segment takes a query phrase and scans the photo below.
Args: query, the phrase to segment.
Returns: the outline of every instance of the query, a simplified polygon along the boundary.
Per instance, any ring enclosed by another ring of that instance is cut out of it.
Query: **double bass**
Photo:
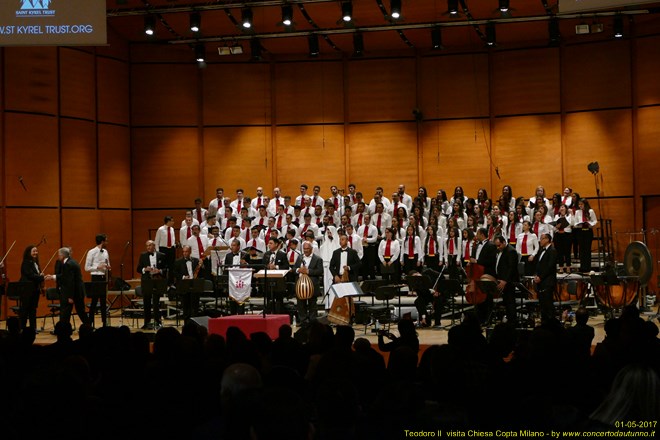
[[[468,278],[468,283],[466,287],[465,297],[467,302],[474,305],[483,303],[487,297],[487,293],[482,290],[479,284],[479,282],[485,274],[485,266],[475,263],[469,263],[466,271]]]

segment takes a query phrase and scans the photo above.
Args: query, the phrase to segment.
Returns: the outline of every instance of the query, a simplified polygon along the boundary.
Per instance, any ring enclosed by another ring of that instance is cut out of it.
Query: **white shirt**
[[[393,262],[400,258],[400,245],[398,240],[392,239],[390,242],[390,247],[391,261]],[[387,240],[383,239],[380,243],[378,249],[378,255],[381,263],[385,263],[385,252],[387,244]]]
[[[258,210],[259,206],[263,205],[265,199],[264,196],[258,197],[260,196],[257,196],[251,200],[251,205],[254,210]]]
[[[246,206],[245,200],[243,199],[239,200],[238,198],[230,203],[230,206],[237,215],[240,215],[241,209],[244,207],[249,207],[249,205]],[[240,203],[240,208],[239,206]]]
[[[171,242],[169,247],[173,247],[176,243],[175,232],[173,227],[169,227],[166,225],[161,225],[156,232],[155,241],[157,251],[161,247],[168,247],[168,234],[169,232]]]
[[[536,255],[539,249],[539,244],[537,236],[531,232],[529,233],[522,233],[518,235],[516,245],[516,250],[518,254],[523,256]],[[527,249],[527,253],[523,254],[522,250],[522,246],[523,242],[525,236],[527,236],[527,243],[526,241]]]
[[[179,232],[180,238],[179,236],[179,241],[180,243],[184,243],[188,240],[189,236],[188,234],[190,230],[190,236],[192,236],[192,226],[190,227],[184,224],[181,228]]]
[[[199,213],[196,208],[192,210],[193,219],[195,219],[192,221],[196,221],[200,224],[206,220],[207,212],[207,210],[203,208],[198,208],[200,209]]]
[[[98,269],[99,265],[104,264],[109,264],[109,253],[104,249],[100,248],[97,246],[88,251],[85,264],[85,271],[89,272],[93,275],[99,275],[103,276],[106,275],[106,269]]]
[[[264,241],[260,238],[250,238],[246,243],[246,247],[254,247],[264,254],[266,251],[266,246]]]
[[[377,239],[378,232],[377,228],[373,225],[363,225],[358,228],[357,233],[361,240],[364,239],[364,232],[367,227],[367,236],[366,240],[369,245],[376,243]]]
[[[385,228],[391,227],[391,216],[384,212],[380,214],[376,213],[372,216],[371,220],[371,224],[378,228],[378,222],[380,217],[380,224],[379,235],[384,236],[384,232]]]
[[[404,195],[399,195],[400,201],[404,204],[406,208],[408,213],[411,211],[413,202],[412,197],[406,193],[402,194]]]
[[[339,274],[340,276],[343,275],[344,271],[344,267],[347,266],[347,258],[348,252],[344,252],[343,249],[340,253],[340,261]]]
[[[280,196],[280,197],[276,198],[272,198],[269,202],[269,204],[267,210],[271,216],[275,216],[277,212],[277,208],[278,204],[283,206],[284,204],[284,198]]]
[[[209,245],[208,237],[202,236],[197,237],[193,235],[187,240],[186,244],[191,247],[191,256],[200,259],[204,258],[203,253]],[[197,238],[199,238],[202,244],[203,250],[200,250],[199,245]]]
[[[319,235],[319,229],[317,225],[313,223],[309,223],[311,224],[302,224],[298,229],[298,237],[302,240],[304,240],[304,234],[309,231],[311,231],[314,233],[314,237],[317,238]]]
[[[348,245],[358,253],[358,258],[362,259],[364,251],[362,243],[361,237],[359,236],[355,233],[352,233],[354,234],[348,236],[349,240]]]

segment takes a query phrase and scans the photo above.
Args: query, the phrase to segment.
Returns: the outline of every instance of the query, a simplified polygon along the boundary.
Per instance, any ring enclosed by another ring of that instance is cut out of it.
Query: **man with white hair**
[[[69,323],[72,309],[74,305],[82,324],[87,324],[90,320],[86,313],[84,300],[85,296],[85,291],[80,264],[71,257],[71,250],[67,247],[63,247],[58,250],[58,261],[55,272],[56,272],[55,279],[60,292],[60,321]]]

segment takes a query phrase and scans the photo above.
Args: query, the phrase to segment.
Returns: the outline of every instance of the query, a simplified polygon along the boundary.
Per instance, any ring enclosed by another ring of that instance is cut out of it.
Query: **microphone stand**
[[[123,326],[124,324],[123,318],[124,316],[124,305],[123,298],[125,281],[124,280],[124,261],[128,247],[130,246],[130,241],[127,241],[126,245],[125,245],[120,263],[120,293],[119,297],[120,301],[120,325]]]

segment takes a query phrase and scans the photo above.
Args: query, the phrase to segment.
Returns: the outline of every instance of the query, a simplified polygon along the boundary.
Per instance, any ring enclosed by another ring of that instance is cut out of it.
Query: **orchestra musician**
[[[361,262],[356,251],[348,246],[348,239],[346,235],[341,235],[339,238],[340,247],[333,251],[330,263],[330,271],[333,277],[334,283],[340,283],[345,272],[348,272],[348,279],[352,282],[357,282]]]
[[[230,252],[225,255],[224,263],[225,267],[246,267],[250,258],[248,254],[242,251],[240,247],[242,243],[237,239],[233,239],[230,244]],[[244,304],[239,304],[234,301],[230,301],[230,312],[232,315],[245,313]]]
[[[109,270],[111,270],[109,253],[106,248],[107,244],[107,236],[104,234],[99,234],[95,236],[96,246],[88,251],[85,264],[85,271],[91,273],[91,282],[105,283],[107,286]],[[92,295],[89,308],[90,322],[94,327],[94,321],[97,304],[100,301],[100,309],[103,327],[107,326],[107,288],[103,288],[101,295]]]
[[[538,287],[537,288],[541,313],[542,322],[546,322],[554,318],[553,295],[555,291],[557,283],[557,277],[556,273],[557,265],[557,252],[555,248],[551,246],[551,239],[550,234],[542,234],[540,242],[541,249],[536,256],[536,272],[534,280]]]
[[[87,324],[89,319],[86,313],[84,300],[85,296],[85,289],[80,266],[78,262],[71,258],[71,251],[68,247],[63,247],[58,250],[58,264],[56,264],[56,275],[52,276],[56,280],[60,293],[60,321],[69,323],[72,309],[74,305],[78,316],[83,324]]]
[[[278,238],[271,236],[268,240],[268,251],[264,253],[262,260],[262,264],[266,266],[268,270],[282,270],[289,269],[289,265],[286,253],[280,250],[280,243]],[[274,313],[279,313],[283,308],[283,302],[282,291],[275,295]]]
[[[174,224],[174,220],[172,216],[164,216],[164,224],[158,228],[154,241],[155,245],[159,252],[165,255],[165,260],[168,271],[168,283],[171,284],[173,279],[173,268],[176,255],[176,240],[173,226]]]
[[[137,270],[141,275],[141,282],[144,306],[144,324],[141,329],[154,329],[156,330],[162,326],[160,312],[160,296],[165,293],[165,286],[160,285],[157,281],[163,278],[163,274],[167,272],[168,268],[165,254],[156,251],[156,243],[149,239],[146,243],[146,252],[141,253],[138,263]],[[154,322],[152,324],[152,311],[153,313]]]
[[[19,320],[23,329],[24,329],[29,320],[30,327],[37,333],[36,320],[36,314],[41,290],[41,286],[44,281],[54,278],[48,275],[44,275],[39,265],[38,248],[33,245],[28,245],[24,251],[21,267],[21,276],[20,281],[33,283],[29,293],[20,298]]]
[[[191,257],[191,247],[185,244],[182,248],[182,258],[175,261],[174,272],[175,272],[174,276],[178,286],[178,282],[182,280],[194,279],[197,271],[200,259]],[[196,315],[199,305],[199,295],[191,292],[177,292],[181,302],[183,313],[183,318],[184,322],[190,318]]]
[[[518,269],[518,255],[514,248],[508,244],[506,237],[499,235],[493,240],[497,248],[496,263],[496,274],[498,289],[502,294],[503,301],[506,311],[507,322],[517,325],[517,317],[515,301],[515,283],[519,280]]]
[[[311,278],[314,288],[314,295],[309,299],[303,299],[297,298],[297,306],[300,319],[302,323],[316,319],[318,312],[317,300],[320,295],[320,283],[324,272],[322,259],[313,253],[313,245],[309,242],[305,241],[302,245],[303,253],[299,255],[297,260],[293,266],[298,277],[302,274],[306,274]]]

